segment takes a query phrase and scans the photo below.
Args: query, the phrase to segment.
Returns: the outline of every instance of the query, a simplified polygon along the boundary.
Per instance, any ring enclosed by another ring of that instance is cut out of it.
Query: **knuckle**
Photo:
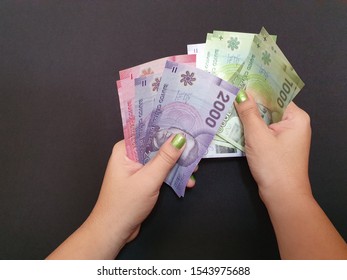
[[[168,151],[164,149],[160,149],[158,153],[158,157],[166,164],[170,166],[174,165],[176,162],[176,160],[174,156]]]
[[[304,111],[304,119],[307,124],[310,125],[311,121],[311,119],[308,113]]]
[[[120,141],[115,144],[114,145],[112,149],[112,154],[116,154],[125,144],[124,145],[124,140]]]
[[[239,112],[239,117],[243,119],[248,117],[254,115],[258,114],[258,109],[252,104],[248,106],[246,106],[241,110]]]
[[[311,127],[311,119],[309,114],[305,111],[301,109],[300,112],[301,113],[300,120],[301,118],[301,123],[307,127]]]
[[[243,123],[247,122],[248,123],[253,121],[259,117],[260,118],[259,112],[257,107],[253,105],[249,105],[251,106],[244,107],[239,113],[239,116],[242,122]]]

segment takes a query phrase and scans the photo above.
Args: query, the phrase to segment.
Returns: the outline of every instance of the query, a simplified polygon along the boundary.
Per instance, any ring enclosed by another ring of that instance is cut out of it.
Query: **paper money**
[[[195,66],[196,55],[177,55],[162,58],[155,60],[123,70],[119,71],[120,79],[117,83],[117,86],[120,103],[124,137],[126,145],[127,153],[129,158],[136,161],[143,162],[143,158],[140,159],[137,147],[141,146],[136,144],[137,141],[141,141],[141,139],[137,138],[139,132],[136,132],[136,126],[138,125],[139,117],[139,108],[143,110],[143,106],[139,106],[138,102],[142,102],[136,96],[134,79],[137,78],[155,74],[161,74],[167,60],[180,62],[181,63],[186,63],[191,66]],[[145,103],[145,109],[148,109],[148,100]],[[139,94],[144,98],[143,94]],[[135,113],[135,109],[138,111]]]
[[[239,150],[223,139],[215,135],[213,141],[211,141],[210,145],[207,150],[208,151],[204,154],[203,158],[216,158],[231,157],[235,157],[244,156],[244,153]],[[196,54],[196,67],[202,69],[203,67],[204,60],[203,60],[205,45],[207,44],[203,43],[200,43],[196,44],[191,44],[187,45],[187,53],[190,54]]]
[[[267,124],[281,120],[285,108],[305,85],[276,43],[277,36],[270,35],[263,27],[259,34],[215,30],[207,34],[205,43],[187,45],[187,55],[172,56],[152,61],[120,71],[120,79],[117,83],[127,154],[133,160],[146,164],[157,152],[163,143],[173,134],[180,133],[184,134],[187,140],[186,147],[181,157],[164,182],[172,187],[178,196],[183,196],[187,181],[201,158],[240,156],[244,156],[244,143],[243,128],[233,104],[234,99],[239,89],[250,92],[255,99],[261,116]]]
[[[251,33],[220,31],[215,31],[212,33],[207,33],[206,42],[202,51],[199,49],[200,45],[199,44],[193,45],[195,52],[197,52],[197,66],[206,71],[210,72],[223,79],[228,81],[240,67],[247,57],[254,37],[257,34]],[[215,141],[211,142],[211,145],[224,144],[214,147],[210,147],[208,153],[203,157],[228,157],[243,156],[245,153],[241,153],[235,149],[225,149],[225,146],[231,145],[224,139],[217,140],[215,135]],[[221,151],[236,151],[228,154],[222,154]],[[215,153],[215,151],[219,151],[219,153]]]
[[[197,54],[197,66],[206,71],[210,72],[223,79],[226,80],[230,79],[233,75],[236,72],[247,57],[255,34],[251,33],[232,32],[222,31],[213,31],[213,33],[207,33],[206,42],[201,52],[201,44],[191,45],[190,50],[194,50]],[[212,141],[207,153],[204,157],[208,158],[217,157],[229,157],[242,156],[245,154],[233,148],[233,146],[228,149],[224,148],[231,145],[226,140],[222,139],[217,140],[215,135],[215,141]],[[222,151],[227,152],[228,150],[228,154],[222,153]]]
[[[198,43],[196,44],[188,44],[187,47],[187,54],[194,54],[203,53],[204,47],[205,47],[205,43]]]
[[[223,140],[224,141],[219,141],[214,138],[211,142],[206,152],[203,157],[204,158],[223,158],[236,157],[240,157],[245,156],[244,152],[241,151],[235,147],[231,144]]]
[[[154,103],[159,87],[162,73],[158,74],[154,74],[134,79],[135,85],[135,90],[134,111],[135,119],[136,141],[136,146],[138,157],[140,163],[144,164],[144,156],[145,142],[146,134],[150,117],[154,107]]]
[[[297,90],[298,91],[294,92],[294,97],[296,96],[299,91],[303,88],[305,84],[304,83],[298,75],[295,70],[281,50],[276,43],[275,39],[274,41],[274,36],[270,35],[264,27],[262,27],[258,37],[262,40],[267,51],[273,55],[277,56],[280,64],[283,69],[298,86]]]
[[[247,57],[255,34],[247,33],[231,32],[216,31],[207,35],[204,56],[204,65],[203,69],[227,81],[230,79]]]
[[[162,72],[164,67],[167,60],[179,63],[183,63],[187,64],[191,66],[195,66],[196,64],[196,56],[195,54],[192,54],[188,55],[179,55],[166,57],[155,60],[123,70],[119,71],[120,79],[128,79],[126,78],[134,79],[139,77],[153,74],[160,73]]]
[[[225,31],[218,31],[216,30],[207,34],[204,56],[204,70],[208,71],[227,81],[231,78],[245,60],[247,58],[253,39],[256,34],[252,33],[235,32]],[[277,38],[273,35],[269,35],[273,41]]]
[[[301,88],[302,84],[297,84],[288,74],[286,69],[290,69],[289,66],[284,69],[281,54],[275,52],[271,53],[268,50],[268,45],[260,36],[256,35],[253,40],[249,54],[241,69],[229,80],[235,85],[251,93],[258,105],[259,112],[264,120],[267,124],[280,121],[284,111],[287,106]],[[243,128],[236,111],[233,106],[227,118],[223,123],[218,132],[218,135],[244,152],[244,144]],[[291,76],[296,75],[291,70]],[[301,80],[297,77],[296,81]]]
[[[165,181],[172,187],[178,196],[183,196],[185,191],[186,185],[194,169],[206,151],[223,119],[233,103],[239,89],[219,78],[199,69],[189,66],[168,61],[165,66],[162,77],[159,89],[159,93],[155,101],[154,111],[147,130],[147,140],[144,158],[147,163],[157,152],[162,144],[173,134],[181,133],[185,135],[187,141],[185,150],[177,163],[168,176]]]
[[[121,110],[121,114],[125,144],[126,146],[127,156],[134,161],[138,161],[138,156],[136,146],[136,138],[135,123],[134,106],[135,90],[134,85],[134,81],[130,79],[126,79],[117,81],[117,86],[120,105]]]
[[[195,54],[196,56],[196,67],[203,70],[204,58],[205,43],[199,43],[197,44],[191,44],[187,45],[187,54]]]

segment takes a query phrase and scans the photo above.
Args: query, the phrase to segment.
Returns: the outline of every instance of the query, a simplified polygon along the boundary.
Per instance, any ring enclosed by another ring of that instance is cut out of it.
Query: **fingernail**
[[[240,90],[237,96],[236,95],[236,99],[235,99],[238,104],[239,104],[247,100],[247,98],[248,98],[246,93],[244,92],[246,91]]]
[[[173,146],[178,149],[181,149],[184,145],[186,142],[186,138],[181,134],[176,134],[174,138],[173,138],[171,142],[172,146]]]
[[[195,183],[196,180],[193,174],[192,176],[191,174],[190,179],[193,180]]]

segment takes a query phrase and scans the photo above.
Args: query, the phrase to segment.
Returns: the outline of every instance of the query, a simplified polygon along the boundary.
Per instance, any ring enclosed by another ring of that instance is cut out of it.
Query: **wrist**
[[[93,244],[90,245],[97,247],[102,256],[99,258],[104,259],[114,259],[127,242],[128,237],[129,235],[121,224],[116,222],[114,218],[110,217],[103,211],[96,205],[92,212],[86,220],[81,227],[81,230],[86,231],[92,238]]]
[[[308,199],[314,199],[312,194],[311,187],[308,176],[301,176],[300,179],[294,178],[293,180],[287,179],[284,181],[278,181],[268,185],[264,186],[259,185],[259,193],[260,197],[267,208],[274,206],[280,206],[288,203],[292,203],[301,198]]]

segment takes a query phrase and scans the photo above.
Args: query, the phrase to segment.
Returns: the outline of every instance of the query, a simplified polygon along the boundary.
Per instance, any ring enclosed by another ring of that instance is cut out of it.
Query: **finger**
[[[150,178],[151,185],[158,187],[160,187],[170,171],[176,163],[183,151],[186,143],[186,138],[181,134],[176,134],[175,136],[171,136],[162,146],[159,150],[155,157],[148,162],[140,171],[142,178]]]
[[[196,173],[198,171],[199,165],[197,165],[194,170],[193,173],[189,179],[187,183],[187,188],[191,188],[195,186],[196,182],[196,177],[195,179],[194,173]]]
[[[293,127],[297,127],[298,125],[309,126],[310,126],[310,118],[308,114],[294,103],[295,102],[290,102],[285,110],[281,121],[277,123],[273,123],[268,127],[277,132],[281,132],[286,129]]]
[[[299,116],[299,118],[308,119],[309,119],[309,116],[306,111],[305,111],[298,106],[297,106],[292,100],[288,105],[283,115],[283,120],[288,119],[295,118],[293,117]]]
[[[125,141],[121,140],[114,145],[107,167],[106,171],[107,175],[109,173],[114,174],[115,171],[118,170],[117,166],[123,166],[123,171],[118,175],[123,177],[124,176],[126,177],[131,175],[135,173],[142,168],[143,165],[130,159],[127,155],[126,152],[126,148]]]
[[[292,100],[287,106],[286,110],[285,111],[285,112],[292,111],[301,110]]]
[[[245,138],[246,150],[251,150],[259,145],[259,141],[264,141],[260,139],[265,139],[266,135],[269,131],[269,129],[261,117],[259,112],[258,107],[252,95],[248,94],[243,91],[240,91],[236,98],[235,107],[238,113],[238,115],[243,125],[244,136]]]
[[[187,183],[187,188],[191,188],[195,186],[196,182],[195,176],[193,175],[192,174]]]
[[[197,172],[199,168],[199,165],[197,165],[194,170],[193,173]]]
[[[243,125],[244,129],[244,130],[255,131],[260,128],[264,128],[267,127],[263,120],[262,119],[259,113],[257,105],[255,101],[251,95],[242,90],[240,90],[235,100],[236,101],[234,104],[240,119]]]

